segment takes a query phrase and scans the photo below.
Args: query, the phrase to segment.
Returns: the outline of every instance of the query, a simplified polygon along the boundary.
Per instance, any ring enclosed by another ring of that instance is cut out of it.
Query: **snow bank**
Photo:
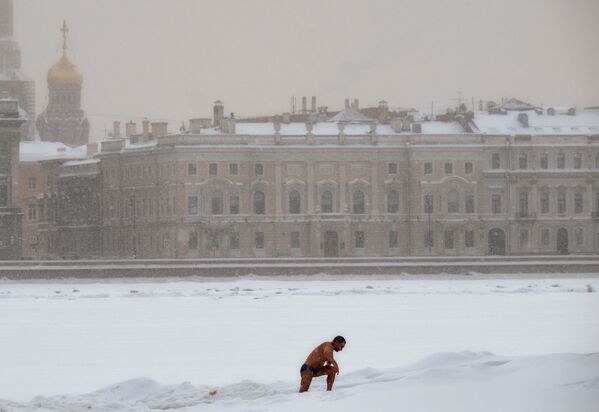
[[[192,384],[187,382],[176,385],[163,385],[151,380],[142,378],[130,380],[84,395],[37,397],[26,403],[0,402],[0,410],[13,411],[149,411],[153,410],[172,411],[264,411],[301,410],[322,411],[326,410],[361,411],[365,410],[388,411],[491,411],[589,411],[599,400],[599,353],[583,355],[577,354],[559,354],[524,357],[504,357],[485,352],[437,353],[411,366],[387,370],[365,369],[338,376],[334,392],[326,393],[324,378],[314,379],[310,393],[297,394],[297,380],[264,384],[247,380],[219,387]]]

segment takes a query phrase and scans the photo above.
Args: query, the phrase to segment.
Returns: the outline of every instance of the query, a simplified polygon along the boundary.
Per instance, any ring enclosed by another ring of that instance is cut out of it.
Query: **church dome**
[[[83,76],[77,67],[70,62],[65,51],[62,56],[60,60],[57,64],[50,68],[47,78],[49,82],[52,82],[68,84],[77,84],[81,85],[83,81]]]

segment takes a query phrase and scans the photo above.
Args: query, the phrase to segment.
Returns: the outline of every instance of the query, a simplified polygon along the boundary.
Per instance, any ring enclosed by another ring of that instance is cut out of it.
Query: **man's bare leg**
[[[309,388],[311,383],[312,377],[312,372],[310,371],[303,371],[301,374],[301,380],[300,387],[299,391],[300,393],[308,391]]]
[[[334,381],[335,381],[336,374],[333,370],[333,372],[328,374],[327,377],[327,391],[331,391],[333,386]]]

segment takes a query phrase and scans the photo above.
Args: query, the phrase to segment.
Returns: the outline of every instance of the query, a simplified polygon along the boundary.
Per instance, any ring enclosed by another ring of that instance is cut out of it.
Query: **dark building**
[[[18,101],[14,99],[0,99],[0,259],[19,259],[21,255],[21,233],[22,217],[21,210],[18,206],[18,190],[17,186],[18,178],[19,148],[22,126],[26,119],[25,113],[19,110]]]
[[[18,43],[13,36],[13,4],[12,0],[0,0],[0,98],[4,95],[12,97],[17,100],[19,105],[27,114],[27,120],[23,123],[22,128],[21,136],[23,140],[34,140],[35,134],[35,129],[34,125],[35,117],[35,83],[21,72],[21,51]]]

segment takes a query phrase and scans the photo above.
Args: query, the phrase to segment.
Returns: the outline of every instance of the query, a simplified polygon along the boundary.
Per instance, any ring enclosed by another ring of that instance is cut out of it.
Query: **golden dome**
[[[82,84],[83,80],[83,76],[76,66],[72,64],[69,60],[67,55],[65,50],[59,62],[51,68],[48,72],[48,81],[69,84]]]

